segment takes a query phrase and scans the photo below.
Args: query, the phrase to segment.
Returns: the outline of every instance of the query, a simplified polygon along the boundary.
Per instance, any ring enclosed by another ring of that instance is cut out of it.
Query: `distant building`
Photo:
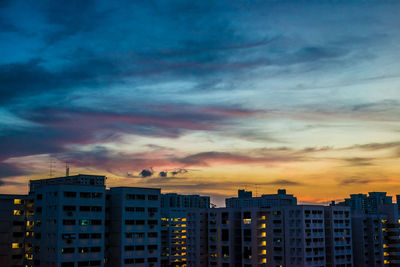
[[[262,207],[266,208],[271,207],[284,206],[297,205],[297,199],[292,195],[286,194],[286,189],[279,189],[277,194],[265,194],[260,197],[252,197],[252,191],[238,190],[238,197],[229,198],[225,200],[227,208],[234,208],[257,207]]]

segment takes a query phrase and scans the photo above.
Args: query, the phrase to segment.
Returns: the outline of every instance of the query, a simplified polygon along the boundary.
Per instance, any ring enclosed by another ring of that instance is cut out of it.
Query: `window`
[[[156,245],[148,245],[148,250],[157,250],[158,246]]]
[[[141,194],[137,194],[136,196],[136,200],[145,200],[145,195]]]
[[[149,232],[148,235],[149,238],[156,238],[158,235],[158,233],[156,232]]]
[[[75,248],[71,247],[72,248],[62,248],[62,254],[67,254],[74,253],[75,252]]]
[[[102,208],[101,206],[93,206],[92,209],[92,211],[97,212],[101,212]]]
[[[100,220],[91,220],[91,225],[101,225],[102,221]]]
[[[91,193],[89,192],[80,192],[80,198],[90,198],[91,197]]]
[[[144,225],[145,223],[145,221],[143,220],[136,220],[136,225]]]
[[[42,194],[37,194],[36,199],[38,200],[42,200]]]
[[[144,250],[144,246],[143,245],[139,245],[134,248],[138,251],[143,251]]]
[[[158,223],[158,221],[156,220],[148,220],[148,225],[157,225]]]
[[[61,265],[61,267],[75,267],[75,266],[74,262],[63,262]]]
[[[66,191],[65,193],[64,191],[64,197],[71,198],[75,198],[76,196],[76,192],[70,192]]]
[[[125,246],[125,251],[133,251],[134,250],[134,246]]]
[[[17,216],[25,214],[24,213],[24,211],[22,210],[15,210],[14,209],[13,214]]]
[[[91,247],[90,250],[92,252],[100,252],[101,251],[101,247]]]
[[[76,210],[76,206],[63,206],[63,210],[66,211],[75,211]]]
[[[102,198],[103,194],[101,193],[96,192],[92,193],[92,198]]]
[[[89,248],[87,247],[81,247],[79,248],[78,249],[79,253],[88,253],[89,252]]]
[[[12,247],[13,249],[22,248],[23,247],[22,243],[12,243]]]
[[[79,234],[79,239],[89,239],[89,234],[85,233],[81,233],[83,234]]]
[[[13,221],[13,225],[16,226],[23,226],[24,224],[24,222],[22,221]]]
[[[75,225],[76,223],[76,221],[74,220],[63,220],[63,225]]]
[[[101,239],[101,233],[92,233],[91,236],[92,239]]]
[[[148,195],[148,200],[150,200],[154,201],[158,200],[158,195]]]
[[[159,210],[157,208],[153,207],[152,208],[148,208],[148,212],[151,213],[155,213]]]
[[[14,199],[14,204],[17,205],[24,204],[24,201],[21,199]]]
[[[80,206],[80,211],[82,212],[86,212],[90,211],[90,206]]]
[[[87,219],[81,219],[83,220],[79,220],[79,225],[84,226],[86,226],[90,224],[90,221]]]
[[[14,232],[13,235],[13,237],[23,237],[24,235],[24,233],[22,232]]]

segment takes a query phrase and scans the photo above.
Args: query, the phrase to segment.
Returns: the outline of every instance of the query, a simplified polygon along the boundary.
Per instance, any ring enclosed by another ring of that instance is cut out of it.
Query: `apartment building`
[[[334,203],[330,206],[324,207],[325,225],[325,233],[326,255],[326,267],[333,267],[340,266],[347,267],[352,266],[353,260],[352,241],[351,228],[351,224],[350,207],[345,207],[335,206]]]
[[[113,187],[108,192],[108,210],[109,214],[108,241],[107,266],[160,266],[161,242],[161,224],[160,202],[161,200],[160,189],[148,188],[122,187]]]
[[[187,230],[188,234],[187,241],[187,266],[192,267],[197,267],[208,266],[208,260],[209,256],[208,251],[208,213],[209,209],[193,209],[188,211],[187,220]]]
[[[161,231],[162,239],[161,258],[162,266],[187,266],[187,239],[188,235],[187,230],[187,223],[188,211],[192,209],[204,209],[209,208],[210,202],[210,197],[206,196],[192,195],[184,195],[173,193],[161,194]]]
[[[32,227],[33,205],[33,201],[26,195],[0,195],[0,266],[2,267],[31,265],[33,258],[33,247],[32,243],[33,231]]]
[[[351,207],[351,216],[354,264],[355,267],[380,266],[400,266],[400,246],[398,205],[392,203],[392,198],[384,192],[369,192],[368,196],[364,194],[358,194],[352,195],[343,202],[338,204]]]
[[[30,181],[30,195],[35,200],[34,225],[34,237],[33,241],[34,251],[33,255],[34,261],[34,266],[71,267],[82,266],[104,266],[105,198],[105,176],[83,175],[76,175],[65,177]]]
[[[204,211],[193,211],[189,213],[188,224],[189,241],[188,266],[236,266],[246,267],[255,266],[313,266],[317,267],[328,266],[352,266],[352,247],[351,236],[350,207],[330,207],[315,205],[298,205],[296,206],[281,206],[269,208],[217,208]],[[201,245],[206,245],[207,251],[195,247],[194,251],[201,251],[201,255],[193,253],[191,247],[200,240]],[[205,259],[204,255],[208,255],[208,261],[205,265]],[[203,259],[203,265],[199,264],[199,259]],[[327,252],[328,248],[334,251]],[[207,225],[203,222],[207,220]]]

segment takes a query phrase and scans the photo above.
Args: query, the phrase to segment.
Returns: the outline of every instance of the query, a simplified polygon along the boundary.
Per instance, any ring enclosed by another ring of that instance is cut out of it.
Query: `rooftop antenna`
[[[49,177],[52,178],[53,176],[53,166],[54,160],[51,156],[50,160],[50,164]]]
[[[70,176],[69,175],[69,172],[70,170],[68,162],[66,162],[66,177]]]

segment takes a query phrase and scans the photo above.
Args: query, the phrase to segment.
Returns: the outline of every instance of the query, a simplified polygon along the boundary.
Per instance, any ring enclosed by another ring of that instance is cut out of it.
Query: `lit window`
[[[12,248],[14,249],[23,247],[22,246],[22,244],[20,243],[12,243]]]
[[[15,215],[23,215],[24,213],[24,211],[22,210],[14,210],[13,213]]]
[[[23,200],[21,199],[14,199],[14,204],[19,205],[19,204],[23,204]]]
[[[84,226],[89,225],[89,220],[85,219],[81,220],[79,220],[79,225]]]
[[[251,224],[251,219],[243,219],[243,223],[246,224]]]

